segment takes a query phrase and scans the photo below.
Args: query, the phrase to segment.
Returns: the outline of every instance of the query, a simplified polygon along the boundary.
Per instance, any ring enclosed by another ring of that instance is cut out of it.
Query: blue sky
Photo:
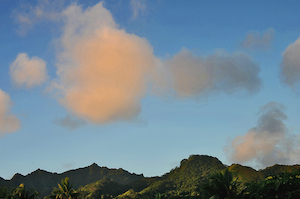
[[[0,176],[8,180],[16,173],[27,174],[39,168],[45,170],[58,173],[96,163],[100,166],[123,169],[147,176],[162,175],[179,164],[181,160],[192,154],[203,154],[217,157],[225,164],[239,163],[260,169],[275,164],[300,164],[299,120],[300,40],[298,1],[229,1],[152,1],[148,0],[78,1],[39,0],[30,2],[21,0],[14,1],[2,0],[0,6]]]

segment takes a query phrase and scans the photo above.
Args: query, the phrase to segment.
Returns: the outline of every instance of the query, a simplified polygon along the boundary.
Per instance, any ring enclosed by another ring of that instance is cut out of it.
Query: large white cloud
[[[144,96],[147,86],[147,74],[151,73],[155,66],[155,57],[151,46],[148,41],[133,34],[128,34],[124,30],[120,29],[114,21],[110,12],[103,7],[102,3],[99,3],[94,6],[84,10],[79,6],[75,4],[67,8],[63,13],[65,20],[65,25],[61,39],[61,46],[62,50],[58,55],[59,61],[57,65],[57,74],[59,78],[55,83],[60,90],[60,103],[75,115],[89,121],[102,124],[108,122],[120,120],[130,120],[136,117],[140,111],[140,101]]]
[[[0,89],[0,135],[5,135],[3,134],[11,133],[17,131],[20,127],[20,122],[18,118],[14,115],[11,112],[12,102],[9,95]]]
[[[298,163],[300,156],[299,154],[300,150],[299,145],[300,141],[298,136],[289,134],[286,126],[283,121],[288,118],[284,112],[285,108],[282,104],[274,102],[270,102],[262,107],[260,111],[260,116],[257,123],[257,126],[250,129],[245,135],[241,135],[232,140],[230,144],[225,147],[226,151],[230,157],[231,161],[238,163],[248,163],[260,168],[277,164],[293,164]]]
[[[32,57],[31,60],[26,53],[20,53],[17,57],[15,61],[10,65],[10,72],[11,78],[14,84],[19,87],[31,88],[35,86],[38,86],[45,82],[47,78],[46,64],[44,60],[40,58],[36,57]]]

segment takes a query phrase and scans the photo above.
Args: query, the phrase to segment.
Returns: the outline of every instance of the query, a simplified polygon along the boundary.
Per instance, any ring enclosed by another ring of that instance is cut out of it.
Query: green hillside
[[[294,166],[286,165],[281,165],[275,164],[274,166],[268,167],[262,170],[259,170],[259,172],[263,173],[264,177],[268,177],[267,176],[276,174],[281,173],[287,171],[287,172],[291,172],[296,170],[300,170],[300,165],[292,165]]]
[[[154,183],[150,186],[144,190],[140,192],[143,195],[147,195],[151,196],[155,193],[167,193],[167,195],[186,196],[193,196],[198,195],[199,191],[199,184],[206,180],[211,173],[222,170],[227,167],[220,161],[214,157],[203,155],[202,156],[198,155],[192,155],[187,159],[182,160],[179,167],[171,170],[170,172],[163,175],[161,180]]]
[[[98,181],[79,188],[77,190],[80,194],[79,199],[90,198],[88,199],[97,198],[101,198],[101,196],[107,198],[115,197],[126,192],[129,188],[130,190],[130,186],[126,185],[123,185],[116,182],[112,181],[108,178],[104,178],[104,179]]]
[[[249,182],[258,181],[264,179],[265,177],[263,173],[255,170],[256,169],[250,168],[252,167],[243,166],[239,164],[232,164],[232,165],[228,167],[229,171],[233,173],[233,175],[241,181],[244,182]]]
[[[135,198],[152,198],[158,193],[162,193],[164,197],[170,198],[173,197],[173,198],[180,197],[180,198],[193,196],[195,197],[199,195],[199,185],[206,180],[211,173],[225,169],[227,167],[220,161],[214,157],[203,155],[192,155],[187,159],[181,160],[180,166],[173,169],[168,173],[164,174],[161,178],[157,179],[149,186],[143,190],[137,193],[135,191]],[[118,198],[127,198],[126,195],[123,195]],[[134,195],[132,191],[130,195]]]

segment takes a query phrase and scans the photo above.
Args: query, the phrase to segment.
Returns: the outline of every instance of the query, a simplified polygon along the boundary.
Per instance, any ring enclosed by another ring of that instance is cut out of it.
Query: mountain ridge
[[[0,187],[4,186],[13,188],[18,186],[23,182],[27,187],[31,187],[36,189],[43,196],[47,195],[47,194],[51,193],[53,187],[56,187],[59,182],[65,177],[69,177],[71,182],[73,183],[73,187],[76,188],[102,179],[106,177],[110,178],[111,180],[121,184],[126,184],[132,181],[138,180],[144,178],[143,174],[138,175],[138,174],[131,173],[121,168],[117,169],[110,169],[106,167],[101,167],[94,163],[89,166],[76,169],[69,170],[61,173],[54,173],[50,172],[40,169],[38,169],[24,176],[23,174],[17,173],[9,180],[0,181]]]
[[[216,157],[205,155],[192,155],[180,161],[180,166],[172,169],[168,172],[160,176],[146,177],[142,174],[131,173],[121,168],[118,169],[114,168],[101,167],[94,163],[88,166],[70,170],[60,173],[53,173],[39,168],[25,176],[17,172],[10,180],[0,179],[0,187],[5,187],[14,188],[23,183],[28,187],[34,188],[43,196],[49,195],[53,189],[63,178],[68,177],[73,184],[73,187],[85,193],[85,196],[94,197],[108,193],[112,186],[116,187],[120,191],[114,192],[111,196],[116,197],[116,195],[121,193],[127,194],[152,196],[156,193],[165,193],[170,195],[189,195],[194,196],[199,193],[199,185],[209,178],[210,174],[224,170],[228,168],[235,176],[243,181],[249,182],[263,179],[269,175],[278,173],[284,171],[292,172],[294,170],[300,170],[300,165],[274,165],[261,170],[256,170],[250,167],[237,164],[233,164],[229,166],[225,165]]]

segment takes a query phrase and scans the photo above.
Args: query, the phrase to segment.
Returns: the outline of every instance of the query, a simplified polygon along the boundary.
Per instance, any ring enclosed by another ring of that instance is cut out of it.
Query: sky
[[[300,128],[299,124],[300,100],[299,92],[300,74],[300,17],[298,1],[224,1],[218,0],[214,1],[110,0],[99,1],[93,0],[32,0],[0,0],[0,177],[10,180],[16,172],[25,176],[39,168],[51,172],[61,173],[68,170],[89,166],[93,163],[110,168],[122,168],[132,173],[141,174],[148,177],[161,175],[180,165],[181,160],[195,154],[215,156],[226,165],[237,163],[259,169],[276,164],[300,164]]]

